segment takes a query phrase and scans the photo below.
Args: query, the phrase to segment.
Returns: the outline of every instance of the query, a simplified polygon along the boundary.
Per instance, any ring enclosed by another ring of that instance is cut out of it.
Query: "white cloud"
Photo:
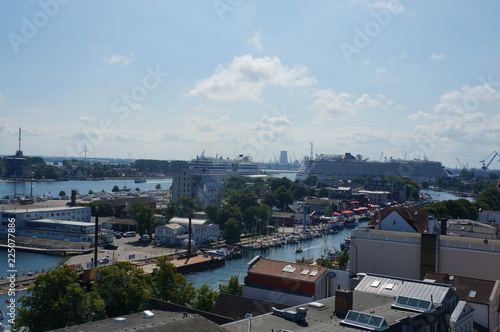
[[[363,94],[359,99],[355,101],[354,105],[357,107],[372,107],[379,106],[381,101],[374,99],[367,94]]]
[[[97,120],[93,117],[85,116],[83,116],[79,118],[79,121],[85,124],[94,124],[96,121]]]
[[[261,50],[263,46],[262,45],[261,37],[261,33],[260,31],[256,31],[252,37],[247,41],[248,44],[254,47],[255,47],[256,50]]]
[[[393,14],[400,14],[404,12],[405,10],[404,6],[401,4],[399,0],[380,1],[366,0],[351,0],[352,2],[361,4],[369,8],[383,9],[389,11]]]
[[[136,56],[135,54],[126,55],[116,54],[115,54],[108,57],[105,57],[102,59],[105,63],[110,64],[117,64],[128,65],[132,63],[135,60]]]
[[[384,95],[380,94],[373,96],[365,93],[358,97],[356,95],[345,92],[340,93],[336,93],[330,90],[319,90],[313,95],[318,98],[313,103],[313,105],[308,109],[319,113],[314,122],[318,124],[333,118],[338,119],[343,119],[355,116],[357,116],[359,111],[374,109],[385,109],[393,106],[396,108],[401,105],[395,105],[392,101],[387,99]]]
[[[445,55],[443,54],[439,54],[433,53],[430,57],[430,59],[435,60],[441,60],[445,59]]]
[[[330,117],[338,118],[342,118],[356,115],[356,110],[351,100],[355,97],[354,96],[345,92],[338,94],[330,90],[320,90],[315,93],[315,96],[318,97],[314,102],[310,110],[319,111],[319,118]]]
[[[468,86],[463,86],[460,90],[456,90],[446,93],[441,96],[440,101],[434,108],[437,115],[442,116],[461,116],[467,113],[476,112],[480,106],[480,102],[489,102],[500,99],[500,93],[495,90],[488,85],[481,85],[472,87]]]
[[[295,65],[293,68],[285,67],[277,57],[272,57],[254,58],[250,55],[245,55],[240,57],[235,57],[229,65],[225,66],[219,65],[211,77],[197,81],[194,88],[189,91],[186,96],[191,97],[204,96],[213,100],[231,101],[238,100],[248,100],[259,101],[261,93],[265,87],[272,86],[290,87],[297,86],[307,86],[316,83],[315,79],[307,75],[307,67],[300,65]]]
[[[362,64],[365,66],[369,65],[371,62],[370,60],[366,59],[364,60],[362,60]]]
[[[418,112],[407,116],[408,119],[411,120],[417,120],[428,119],[432,118],[432,114],[423,112],[424,111],[418,111]]]

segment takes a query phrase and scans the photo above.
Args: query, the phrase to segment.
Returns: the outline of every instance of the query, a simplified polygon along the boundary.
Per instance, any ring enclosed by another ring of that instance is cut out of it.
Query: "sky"
[[[299,1],[221,0],[109,1],[40,0],[36,1],[4,1],[0,15],[0,155],[13,155],[18,148],[18,131],[22,127],[22,150],[26,156],[44,156],[188,160],[198,155],[232,157],[242,154],[251,156],[256,161],[275,161],[281,151],[287,151],[291,161],[312,154],[359,154],[371,160],[395,158],[438,160],[448,167],[481,168],[481,160],[489,161],[494,151],[500,151],[500,40],[499,1],[485,0],[441,1],[389,0],[329,0]],[[499,156],[489,167],[500,169]]]

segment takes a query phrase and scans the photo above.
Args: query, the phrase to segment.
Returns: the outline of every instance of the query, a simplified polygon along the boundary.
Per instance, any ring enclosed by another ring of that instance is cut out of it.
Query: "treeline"
[[[52,165],[48,165],[42,157],[25,157],[25,161],[24,165],[26,178],[58,180],[76,178],[114,178],[124,176],[162,176],[175,174],[188,167],[187,161],[176,160],[174,161],[143,159],[139,159],[129,164],[110,164],[98,162],[93,163],[78,159],[65,159],[60,164],[56,162]],[[4,176],[6,168],[6,156],[0,160],[0,176]]]
[[[132,168],[134,168],[141,172],[158,173],[162,173],[166,174],[177,173],[184,169],[188,167],[187,161],[176,160],[172,161],[161,160],[143,159],[138,159],[132,164]]]
[[[424,207],[425,210],[434,215],[439,219],[441,218],[454,219],[466,219],[477,220],[479,213],[479,209],[484,210],[500,211],[500,190],[493,187],[484,190],[476,199],[473,203],[466,199],[448,200],[429,204]]]
[[[92,289],[89,293],[82,287],[78,285],[78,274],[68,266],[64,265],[55,270],[44,273],[36,278],[33,286],[29,287],[27,296],[22,296],[18,301],[21,305],[18,309],[18,313],[13,326],[13,331],[27,331],[34,332],[51,330],[73,325],[139,312],[146,309],[151,297],[209,312],[212,308],[220,292],[241,295],[241,287],[237,276],[232,276],[228,283],[219,285],[219,292],[212,289],[206,283],[197,289],[182,275],[170,261],[168,255],[157,258],[156,264],[158,268],[153,274],[147,274],[141,269],[126,261],[119,261],[110,266],[98,269],[99,281],[93,285]]]

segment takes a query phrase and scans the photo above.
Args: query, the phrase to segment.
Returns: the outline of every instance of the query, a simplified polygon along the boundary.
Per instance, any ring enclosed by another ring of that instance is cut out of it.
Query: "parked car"
[[[129,231],[127,232],[126,232],[121,236],[126,237],[134,237],[138,234],[134,231]]]
[[[148,242],[150,239],[149,235],[145,234],[141,237],[141,241],[146,242]]]
[[[111,250],[116,250],[118,247],[119,246],[113,243],[106,243],[102,245],[103,250],[104,249]]]

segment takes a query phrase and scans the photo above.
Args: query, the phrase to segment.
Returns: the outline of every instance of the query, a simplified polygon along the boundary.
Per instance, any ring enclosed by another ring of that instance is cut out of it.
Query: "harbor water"
[[[281,261],[290,262],[294,262],[299,259],[303,258],[307,259],[312,258],[315,260],[325,255],[325,251],[332,250],[340,250],[340,244],[344,242],[345,238],[350,237],[351,229],[346,228],[337,234],[326,234],[321,237],[318,237],[295,244],[286,244],[280,247],[274,247],[264,250],[255,250],[247,251],[248,255],[240,259],[227,260],[225,265],[214,269],[189,274],[185,276],[195,287],[199,287],[205,283],[209,285],[212,289],[218,290],[218,284],[227,284],[231,276],[237,275],[241,284],[245,276],[248,269],[248,262],[258,255],[264,258]],[[294,252],[297,247],[304,249],[299,253]],[[367,222],[361,222],[360,226],[366,225]],[[301,232],[298,228],[296,232]]]
[[[59,197],[60,191],[65,191],[68,196],[72,190],[77,190],[78,193],[83,195],[88,194],[90,190],[94,192],[100,192],[103,190],[110,193],[115,185],[120,189],[129,189],[134,190],[138,188],[141,190],[153,190],[159,183],[162,189],[169,189],[172,183],[172,179],[147,179],[145,183],[135,183],[133,179],[111,179],[109,180],[88,181],[82,180],[77,180],[50,182],[18,182],[0,181],[0,198],[7,196],[13,197],[16,194],[30,195],[31,193],[35,196],[40,196]]]

